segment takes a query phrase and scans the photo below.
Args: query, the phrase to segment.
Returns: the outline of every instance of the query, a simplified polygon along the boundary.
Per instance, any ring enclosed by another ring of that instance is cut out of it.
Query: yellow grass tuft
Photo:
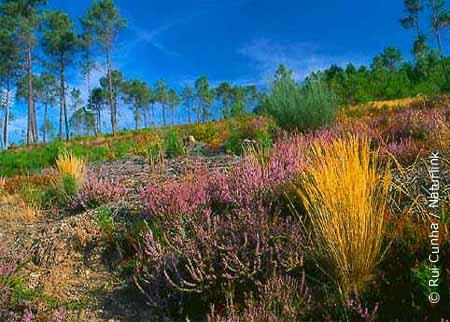
[[[86,169],[84,160],[77,157],[70,152],[64,152],[59,154],[56,160],[56,170],[60,178],[67,176],[71,176],[79,185],[83,182],[85,175]]]
[[[353,137],[338,139],[331,144],[317,144],[312,147],[312,163],[308,170],[302,186],[297,192],[304,205],[310,219],[314,241],[315,252],[319,261],[345,294],[353,290],[360,290],[371,275],[375,266],[380,259],[384,227],[384,213],[387,199],[387,195],[391,182],[391,174],[387,166],[379,168],[376,153],[371,153],[368,139]]]

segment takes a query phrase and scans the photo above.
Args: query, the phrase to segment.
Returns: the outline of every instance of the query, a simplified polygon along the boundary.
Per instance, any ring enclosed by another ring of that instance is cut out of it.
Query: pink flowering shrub
[[[275,144],[269,157],[263,160],[254,155],[248,155],[229,171],[208,173],[200,171],[177,182],[169,182],[162,185],[150,184],[141,195],[147,207],[145,216],[151,227],[147,232],[141,247],[136,274],[136,283],[146,296],[149,303],[161,310],[177,307],[190,310],[185,301],[200,301],[205,309],[209,302],[225,305],[227,301],[244,304],[245,292],[256,291],[258,286],[276,273],[282,276],[287,272],[301,269],[303,264],[303,242],[300,223],[288,215],[282,216],[275,206],[281,199],[285,190],[284,186],[302,172],[307,162],[306,147],[320,136],[294,136]]]
[[[352,317],[352,321],[372,322],[376,321],[377,314],[379,307],[379,303],[376,303],[373,309],[370,309],[364,305],[360,297],[356,294],[346,302],[346,307]]]
[[[381,156],[388,156],[392,155],[401,163],[407,163],[409,164],[413,162],[421,152],[423,148],[420,143],[417,142],[410,138],[406,138],[401,140],[397,142],[387,142],[389,143],[382,142],[380,146],[379,152]]]
[[[230,171],[223,173],[217,173],[212,177],[210,189],[212,202],[221,207],[231,208],[240,211],[248,211],[257,210],[266,207],[270,208],[272,204],[276,201],[282,192],[281,187],[292,179],[304,169],[306,162],[305,148],[307,144],[306,139],[299,136],[295,136],[288,140],[281,140],[274,145],[272,152],[268,160],[262,163],[253,156],[248,156],[242,159],[240,163]]]
[[[411,165],[417,157],[427,155],[431,149],[437,149],[450,156],[450,112],[444,108],[431,108],[427,109],[407,108],[386,113],[374,115],[367,115],[360,118],[349,118],[342,115],[334,130],[338,133],[356,133],[360,135],[365,135],[370,138],[374,147],[379,147],[382,156],[392,155],[402,164]]]
[[[159,218],[163,221],[182,216],[188,217],[200,213],[216,212],[221,213],[225,211],[243,212],[255,210],[268,209],[283,193],[283,187],[303,171],[307,163],[307,153],[311,144],[318,141],[330,142],[336,135],[331,131],[326,130],[304,135],[296,135],[289,137],[284,137],[274,144],[272,151],[267,160],[260,160],[256,155],[248,155],[230,170],[210,173],[199,171],[178,181],[172,181],[164,184],[156,183],[150,183],[142,193],[142,198],[146,206],[146,213],[149,218]]]
[[[385,138],[390,140],[397,141],[407,138],[411,138],[419,140],[426,140],[437,126],[437,121],[439,116],[439,112],[435,110],[420,110],[406,109],[396,113],[395,118],[384,116],[379,117],[377,121],[380,122],[381,131],[380,135]]]
[[[229,304],[224,312],[219,312],[218,308],[212,304],[211,311],[208,316],[208,322],[256,322],[263,321],[267,322],[290,321],[299,321],[305,319],[305,314],[310,306],[311,298],[305,280],[304,272],[299,279],[288,276],[279,276],[275,275],[269,279],[264,283],[259,283],[255,294],[248,294],[247,298],[242,308],[237,307]]]
[[[202,302],[204,307],[210,302],[225,305],[228,300],[240,303],[244,300],[244,292],[255,290],[259,282],[266,280],[277,271],[285,272],[301,269],[303,264],[302,241],[299,225],[292,219],[269,215],[263,211],[259,212],[215,215],[208,210],[192,216],[183,217],[184,221],[170,221],[165,224],[165,229],[155,229],[147,231],[139,260],[136,282],[146,296],[149,303],[160,310],[172,307],[182,308],[189,310],[189,306],[181,305],[187,298]]]
[[[268,160],[260,163],[257,157],[251,156],[244,157],[237,165],[230,170],[223,172],[218,171],[211,173],[200,171],[179,181],[169,182],[162,185],[158,183],[149,184],[142,195],[147,207],[147,214],[150,218],[155,216],[173,220],[181,215],[190,216],[200,212],[220,212],[224,210],[243,211],[260,210],[271,206],[283,192],[282,187],[302,171],[306,164],[306,147],[313,140],[309,137],[295,136],[286,140],[281,140],[273,146],[273,150]]]
[[[23,309],[23,303],[15,303],[13,296],[13,291],[11,285],[11,280],[16,273],[18,260],[12,256],[4,247],[3,245],[0,245],[0,321],[32,321],[33,315],[29,308]]]
[[[147,186],[147,188],[143,194],[146,201],[147,211],[150,215],[162,216],[179,215],[181,214],[192,215],[204,208],[208,205],[210,198],[208,191],[209,180],[205,174],[201,173],[198,173],[193,176],[185,177],[183,181],[179,182],[175,181],[168,182],[162,185],[159,183],[153,183]]]
[[[109,203],[116,203],[123,199],[126,195],[126,190],[119,182],[115,182],[104,178],[99,178],[90,176],[83,184],[76,195],[71,199],[71,209],[86,209],[99,207],[101,205]]]
[[[32,322],[34,318],[33,312],[28,308],[26,308],[24,312],[24,314],[21,320],[21,322]]]
[[[10,258],[2,245],[0,245],[0,320],[7,320],[15,316],[14,312],[10,311],[11,309],[11,290],[9,284],[9,280],[15,271],[17,266],[15,261]]]

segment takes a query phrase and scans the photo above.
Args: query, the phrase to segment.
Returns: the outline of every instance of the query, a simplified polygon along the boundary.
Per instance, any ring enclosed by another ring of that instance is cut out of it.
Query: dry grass
[[[41,213],[36,209],[31,206],[26,204],[20,196],[16,194],[7,194],[3,195],[0,195],[0,220],[4,220],[10,222],[21,222],[32,223],[41,217]]]
[[[269,160],[271,152],[271,149],[260,144],[248,144],[243,146],[243,156],[252,162],[256,166],[266,166]]]
[[[161,142],[156,143],[158,144],[153,145],[153,146],[152,150],[147,152],[147,156],[149,163],[151,171],[152,170],[160,169],[161,170],[164,165],[166,160],[165,155],[164,148]]]
[[[380,259],[384,228],[384,213],[387,199],[387,195],[391,182],[391,175],[387,166],[379,168],[376,154],[370,151],[369,141],[365,138],[350,137],[346,139],[339,139],[330,144],[317,144],[312,147],[312,162],[302,183],[297,192],[305,207],[310,218],[314,243],[314,251],[321,265],[337,283],[345,295],[354,289],[360,290],[371,275],[375,266]]]
[[[55,168],[57,172],[57,177],[61,178],[66,176],[70,176],[75,180],[77,184],[81,185],[84,179],[86,172],[86,164],[84,160],[77,157],[70,152],[64,152],[59,154],[56,160],[56,166]]]
[[[386,110],[390,111],[398,109],[405,108],[409,107],[413,105],[422,106],[426,106],[427,98],[423,96],[418,96],[414,97],[400,99],[389,100],[379,101],[373,101],[364,104],[360,104],[350,107],[349,111],[356,110],[361,110],[377,111],[381,110],[385,111]]]

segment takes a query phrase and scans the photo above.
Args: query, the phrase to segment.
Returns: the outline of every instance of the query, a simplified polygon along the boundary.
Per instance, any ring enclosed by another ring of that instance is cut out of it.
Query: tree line
[[[112,0],[95,0],[78,21],[74,21],[67,13],[47,8],[47,0],[2,0],[0,6],[0,107],[4,116],[0,118],[1,144],[6,149],[9,145],[9,126],[13,103],[18,100],[27,106],[27,120],[26,143],[48,142],[55,130],[49,118],[51,108],[59,107],[58,129],[56,137],[60,140],[69,140],[72,134],[87,135],[97,135],[104,132],[102,117],[106,109],[113,136],[117,133],[119,109],[132,107],[135,129],[156,125],[156,112],[162,113],[162,125],[173,124],[182,104],[188,122],[207,122],[211,117],[213,107],[219,106],[223,118],[240,115],[264,103],[270,93],[258,90],[256,86],[239,86],[225,82],[213,87],[206,76],[201,76],[191,85],[186,85],[179,91],[172,88],[162,79],[151,85],[139,79],[129,79],[120,71],[113,68],[113,51],[120,32],[126,27],[127,23]],[[305,80],[319,79],[336,94],[341,104],[352,104],[377,99],[389,99],[421,94],[430,95],[450,90],[449,69],[450,62],[444,51],[450,19],[450,13],[445,4],[445,0],[404,0],[405,16],[399,20],[403,28],[413,31],[415,37],[412,47],[413,61],[405,61],[399,49],[390,46],[374,58],[371,65],[356,67],[350,64],[345,67],[335,66],[311,74]],[[68,87],[69,73],[81,75],[87,89],[87,102],[84,102],[80,89]],[[92,83],[93,71],[101,67],[107,72],[96,85]],[[429,13],[427,30],[423,28],[424,9]],[[37,106],[41,107],[40,117],[43,121],[38,128]],[[433,38],[435,46],[430,43]]]
[[[194,86],[186,85],[179,94],[161,79],[153,87],[140,80],[126,79],[122,72],[113,69],[113,48],[119,34],[125,27],[127,23],[112,0],[96,0],[76,24],[66,12],[46,8],[47,0],[3,0],[0,5],[0,54],[2,58],[0,62],[1,107],[4,111],[2,144],[6,149],[9,145],[9,125],[11,117],[11,108],[15,99],[24,102],[27,107],[27,125],[26,144],[48,141],[53,124],[49,119],[49,109],[59,104],[59,119],[58,140],[69,140],[72,132],[80,134],[98,134],[102,132],[101,123],[102,110],[108,109],[112,134],[118,131],[118,107],[121,102],[132,106],[136,129],[155,124],[155,108],[161,108],[163,117],[163,125],[167,125],[170,118],[173,124],[176,110],[182,102],[188,112],[188,121],[204,122],[209,119],[211,106],[218,100],[222,102],[222,113],[225,118],[243,113],[246,106],[255,100],[257,93],[256,86],[235,86],[225,83],[213,89],[205,75],[198,78]],[[80,73],[85,81],[88,93],[88,100],[84,105],[80,89],[68,89],[68,72]],[[101,63],[105,69],[106,74],[97,85],[92,84],[92,73]],[[43,106],[43,124],[38,128],[37,115],[37,105]],[[98,56],[103,56],[103,61],[98,61]]]
[[[450,77],[449,71],[450,59],[444,53],[445,44],[450,38],[448,33],[450,24],[450,11],[445,5],[445,0],[403,0],[405,16],[399,20],[401,26],[407,30],[413,30],[414,39],[411,50],[413,61],[408,61],[404,59],[400,50],[394,47],[388,47],[381,53],[373,58],[371,65],[356,67],[352,64],[342,67],[334,65],[325,70],[311,74],[312,78],[321,77],[338,97],[341,104],[349,104],[362,103],[373,100],[391,99],[408,97],[418,95],[433,95],[450,90]]]

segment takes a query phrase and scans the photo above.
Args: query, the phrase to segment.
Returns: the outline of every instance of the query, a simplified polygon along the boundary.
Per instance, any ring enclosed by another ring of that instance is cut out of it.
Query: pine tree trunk
[[[202,114],[203,123],[206,123],[208,119],[208,112],[206,107],[204,105],[202,113],[203,115]]]
[[[4,131],[3,135],[4,143],[4,148],[5,150],[8,149],[9,144],[8,140],[9,136],[9,126],[8,128],[9,120],[9,106],[6,106],[4,125]]]
[[[32,130],[33,128],[33,140],[35,144],[38,143],[39,140],[38,133],[37,118],[36,103],[35,99],[33,99],[33,125]]]
[[[100,134],[102,133],[101,128],[101,112],[99,108],[97,112],[98,113],[97,117],[98,123],[98,133]]]
[[[62,69],[60,69],[60,90],[59,88],[60,94],[60,106],[59,125],[59,140],[62,141],[63,139],[63,124],[64,106],[64,102],[63,104],[65,94],[64,87],[65,87],[62,73]]]
[[[166,124],[166,110],[164,102],[162,105],[163,119],[163,125],[165,128]]]
[[[48,120],[48,105],[46,102],[44,105],[44,118],[43,135],[43,143],[46,143],[46,136]]]
[[[450,78],[448,74],[447,64],[446,63],[446,59],[444,55],[440,34],[438,29],[435,29],[434,31],[436,39],[438,46],[440,56],[442,64],[444,71],[445,76],[447,83],[450,83]]]
[[[191,124],[192,123],[191,116],[191,109],[188,105],[187,109],[188,113],[188,124]]]
[[[62,95],[60,92],[60,107],[59,124],[59,140],[62,141],[63,139],[63,133],[62,135],[63,127],[63,108],[62,99]]]
[[[151,107],[151,123],[153,127],[155,124],[155,116],[154,105],[152,102]]]
[[[9,100],[10,92],[10,79],[8,79],[7,84],[6,103],[5,117],[4,124],[4,148],[5,150],[8,149],[9,143],[9,122],[10,104]]]
[[[138,130],[139,126],[139,110],[137,104],[135,107],[135,130]]]
[[[92,90],[91,85],[91,75],[90,60],[90,56],[89,54],[86,56],[87,62],[86,78],[87,82],[88,98],[88,105],[90,109],[91,107],[91,94]]]
[[[64,114],[64,119],[66,139],[68,142],[70,139],[70,135],[68,117],[67,107],[66,103],[65,88],[65,74],[64,61],[64,57],[65,56],[61,55],[60,67],[61,77],[61,101]]]
[[[107,45],[106,52],[107,65],[108,81],[108,90],[109,94],[108,97],[110,106],[111,116],[111,120],[112,132],[113,136],[115,136],[116,130],[116,115],[115,102],[113,94],[113,93],[112,70],[110,52],[110,45]]]
[[[148,107],[144,107],[143,111],[144,117],[144,127],[147,128],[148,128]]]
[[[26,67],[27,71],[28,91],[28,116],[27,137],[27,145],[30,145],[32,140],[33,115],[33,96],[32,77],[31,56],[31,48],[29,44],[28,45],[26,49]]]

